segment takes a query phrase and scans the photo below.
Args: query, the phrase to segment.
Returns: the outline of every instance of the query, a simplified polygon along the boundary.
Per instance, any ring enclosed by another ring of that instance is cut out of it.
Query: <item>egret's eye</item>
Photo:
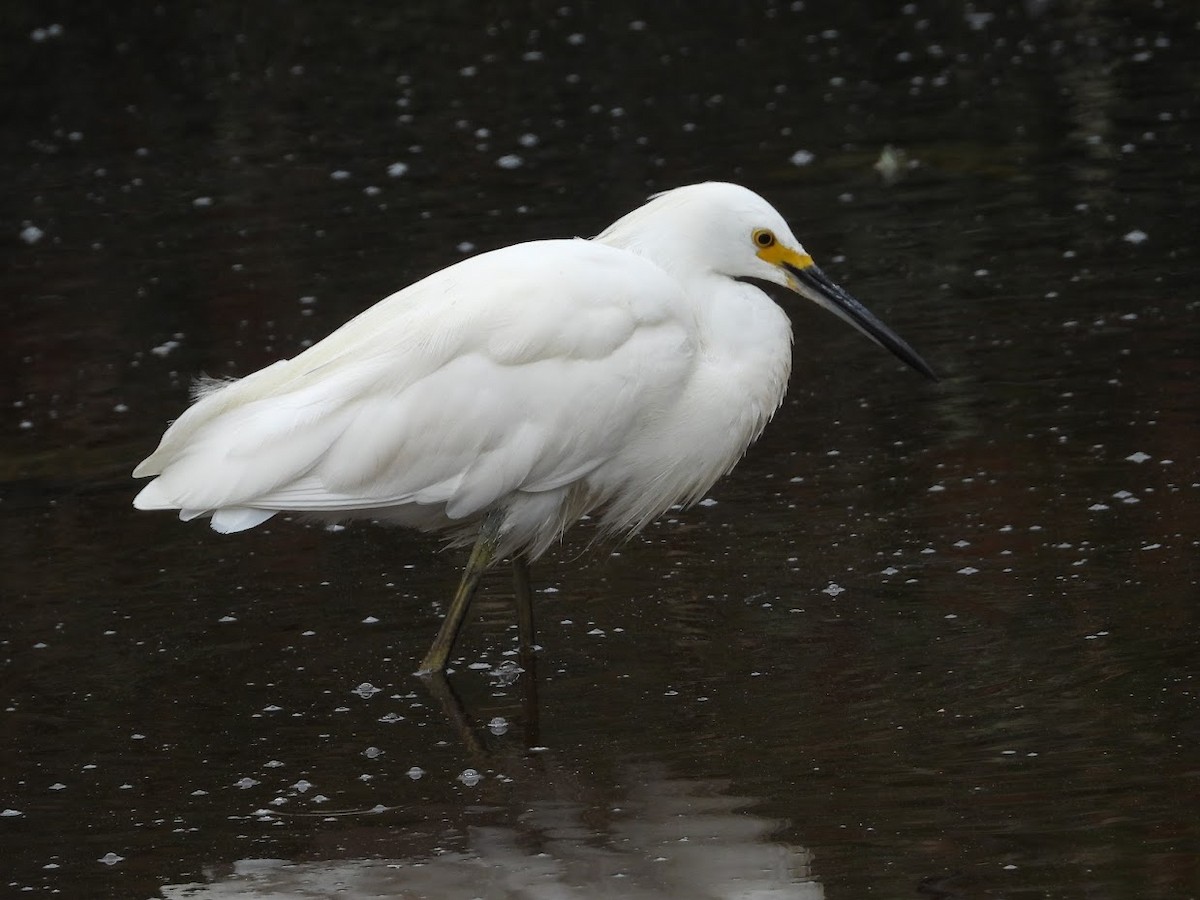
[[[772,231],[765,229],[758,229],[753,234],[753,240],[758,247],[763,249],[771,247],[776,243],[776,238]]]

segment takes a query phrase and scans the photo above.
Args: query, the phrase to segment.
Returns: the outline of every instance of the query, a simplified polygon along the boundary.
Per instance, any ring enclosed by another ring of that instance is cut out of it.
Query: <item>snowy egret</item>
[[[661,192],[592,239],[543,240],[514,245],[458,262],[384,299],[300,354],[235,381],[205,380],[198,385],[194,404],[167,429],[157,449],[133,471],[134,477],[155,476],[133,500],[138,509],[175,509],[183,521],[210,514],[212,528],[225,534],[249,529],[284,511],[327,520],[367,518],[443,533],[452,545],[473,545],[467,567],[434,643],[421,664],[421,672],[442,671],[484,569],[507,556],[514,562],[522,642],[533,641],[527,568],[587,512],[598,511],[600,534],[635,533],[673,505],[698,501],[739,460],[782,402],[790,371],[792,334],[786,313],[747,278],[783,286],[836,313],[917,371],[936,377],[915,351],[815,265],[780,214],[754,191],[728,183],[703,183]]]

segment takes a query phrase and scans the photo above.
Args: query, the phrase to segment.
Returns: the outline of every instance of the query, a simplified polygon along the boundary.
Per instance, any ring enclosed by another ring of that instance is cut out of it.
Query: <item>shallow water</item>
[[[469,6],[406,4],[388,13],[304,4],[98,11],[58,20],[31,6],[5,40],[4,254],[6,369],[0,452],[4,614],[0,623],[0,881],[10,892],[78,897],[1192,897],[1200,895],[1200,705],[1200,303],[1197,299],[1197,21],[1187,5],[1081,2],[853,8],[848,4],[659,5],[643,16],[556,5],[514,8],[486,23]],[[790,396],[763,438],[704,505],[666,515],[629,544],[591,548],[587,522],[535,568],[540,645],[535,670],[511,680],[516,637],[507,572],[491,575],[446,685],[412,678],[463,561],[428,538],[359,523],[339,532],[280,520],[236,538],[131,509],[131,469],[183,407],[195,374],[243,374],[316,340],[373,300],[465,254],[526,238],[593,233],[652,191],[703,178],[737,179],[763,192],[790,220],[820,264],[919,349],[944,378],[930,385],[825,313],[787,300],[798,345]],[[888,143],[909,159],[891,181],[873,167]]]

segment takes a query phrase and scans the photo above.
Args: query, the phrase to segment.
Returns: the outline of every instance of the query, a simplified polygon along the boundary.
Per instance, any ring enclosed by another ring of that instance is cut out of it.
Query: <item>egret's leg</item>
[[[498,540],[498,529],[492,520],[486,520],[473,547],[460,583],[438,632],[416,674],[424,674],[443,671],[483,572],[494,559]]]
[[[535,635],[530,582],[530,574],[528,560],[522,555],[514,555],[512,559],[514,590],[519,632],[520,650],[523,657],[532,653],[535,643]]]

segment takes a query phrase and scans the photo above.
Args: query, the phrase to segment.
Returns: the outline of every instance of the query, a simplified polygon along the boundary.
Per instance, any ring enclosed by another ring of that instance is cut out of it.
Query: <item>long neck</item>
[[[748,392],[747,400],[763,406],[768,418],[781,400],[790,374],[792,333],[790,321],[780,307],[759,287],[717,275],[709,275],[688,287],[695,304],[699,339],[704,352],[726,363],[734,379],[744,382]]]
[[[751,440],[775,411],[785,391],[791,367],[791,326],[785,314],[760,288],[715,272],[709,264],[702,236],[691,233],[691,221],[672,215],[671,227],[662,227],[658,217],[682,200],[675,192],[664,194],[621,218],[593,240],[643,257],[666,271],[680,284],[691,316],[699,352],[707,361],[717,364],[708,368],[726,381],[720,392],[744,397],[744,404],[738,414],[743,424],[749,419],[757,424],[749,428]],[[730,397],[731,409],[738,407]]]

